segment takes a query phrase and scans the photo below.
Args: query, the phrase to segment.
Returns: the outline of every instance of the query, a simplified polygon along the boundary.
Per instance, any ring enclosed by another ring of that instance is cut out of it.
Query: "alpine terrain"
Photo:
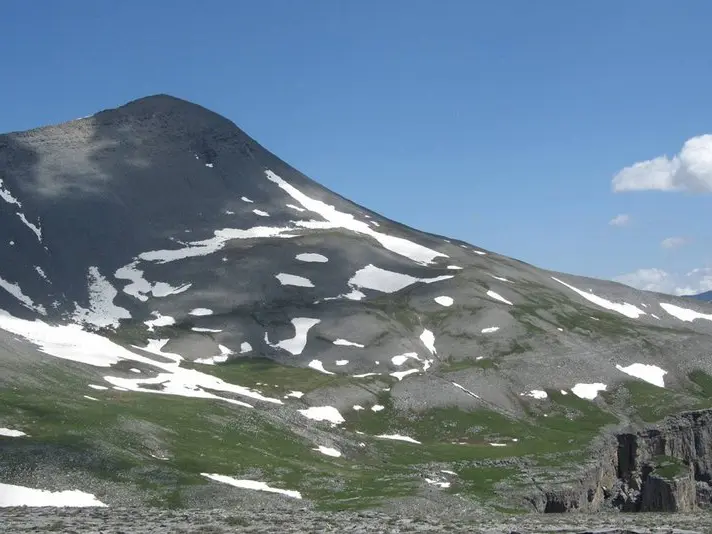
[[[635,290],[620,284],[547,271],[470,244],[406,227],[325,189],[266,150],[228,120],[197,105],[161,94],[64,124],[0,136],[0,505],[275,509],[479,510],[508,513],[622,510],[691,512],[712,504],[712,303]]]

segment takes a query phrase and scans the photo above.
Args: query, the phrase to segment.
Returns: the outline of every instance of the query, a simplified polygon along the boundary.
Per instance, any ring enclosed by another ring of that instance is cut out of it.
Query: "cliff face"
[[[549,513],[579,511],[590,512],[610,508],[628,512],[686,512],[712,507],[712,409],[684,413],[668,418],[659,424],[636,431],[624,432],[602,439],[601,454],[595,467],[591,469],[577,482],[555,490],[544,490],[528,500],[538,512]]]

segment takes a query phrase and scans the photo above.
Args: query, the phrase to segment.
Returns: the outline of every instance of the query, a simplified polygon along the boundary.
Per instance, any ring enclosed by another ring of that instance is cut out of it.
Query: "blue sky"
[[[389,217],[426,230],[451,236],[543,267],[608,279],[628,274],[626,282],[664,291],[712,288],[712,209],[712,138],[699,137],[711,132],[712,4],[706,0],[573,2],[569,1],[374,0],[152,1],[86,1],[33,3],[13,0],[3,5],[0,131],[18,130],[73,119],[150,94],[169,93],[201,104],[230,118],[262,144],[322,184]],[[631,165],[667,155],[670,160],[659,160],[619,173]],[[624,225],[609,224],[617,215],[628,215]]]

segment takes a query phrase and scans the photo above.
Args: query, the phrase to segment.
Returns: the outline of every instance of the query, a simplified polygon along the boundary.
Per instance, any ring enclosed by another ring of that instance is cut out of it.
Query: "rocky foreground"
[[[56,532],[85,534],[204,533],[216,534],[233,532],[250,533],[344,532],[353,533],[407,533],[430,532],[457,533],[579,533],[613,534],[664,533],[687,534],[712,532],[712,514],[558,514],[511,516],[489,514],[481,516],[458,517],[430,516],[396,516],[375,512],[322,513],[304,510],[289,513],[264,511],[246,512],[238,510],[182,510],[178,511],[142,509],[17,509],[0,510],[0,520],[6,532]]]

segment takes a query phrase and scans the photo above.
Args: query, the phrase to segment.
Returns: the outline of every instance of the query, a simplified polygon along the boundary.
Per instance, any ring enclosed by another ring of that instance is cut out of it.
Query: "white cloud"
[[[712,133],[687,139],[680,152],[671,158],[666,155],[636,163],[621,170],[612,179],[613,192],[650,190],[671,191],[685,191],[701,193],[712,192]]]
[[[625,226],[629,223],[631,219],[630,215],[626,214],[620,214],[615,217],[609,221],[609,225],[618,227]]]
[[[673,249],[678,248],[686,244],[687,244],[687,239],[683,237],[670,237],[661,241],[661,247],[668,249]]]
[[[696,294],[712,290],[712,267],[702,267],[683,274],[669,273],[661,269],[654,268],[640,269],[634,272],[614,277],[615,281],[643,290],[676,295],[685,295]]]

